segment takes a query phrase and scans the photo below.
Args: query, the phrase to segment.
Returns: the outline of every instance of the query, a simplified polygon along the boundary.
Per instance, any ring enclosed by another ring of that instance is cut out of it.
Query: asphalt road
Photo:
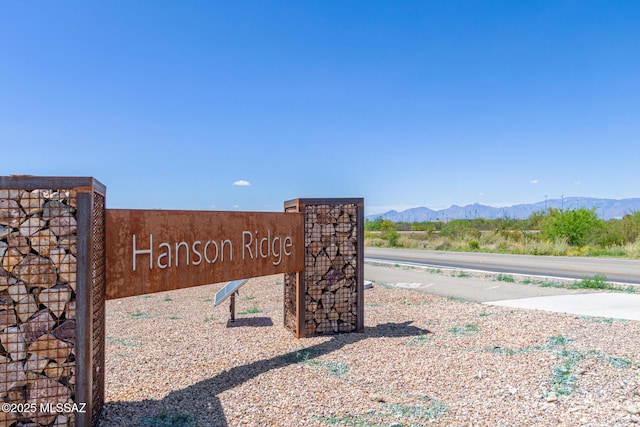
[[[411,289],[445,297],[449,297],[482,303],[500,300],[508,300],[538,297],[578,294],[580,291],[515,283],[495,281],[489,278],[467,277],[459,277],[446,274],[431,273],[423,269],[410,269],[399,267],[395,267],[391,264],[383,265],[374,265],[367,263],[364,268],[365,279],[375,283]]]
[[[640,284],[640,260],[554,256],[539,256],[496,254],[472,252],[455,252],[423,250],[375,248],[366,247],[365,252],[365,260],[378,261],[388,261],[398,263],[444,268],[470,269],[490,272],[531,275],[536,276],[580,279],[586,276],[591,277],[597,274],[604,274],[609,282]]]

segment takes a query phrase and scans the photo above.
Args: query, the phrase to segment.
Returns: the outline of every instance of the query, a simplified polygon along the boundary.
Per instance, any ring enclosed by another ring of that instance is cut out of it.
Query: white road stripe
[[[422,283],[397,283],[393,286],[402,288],[413,289],[418,288],[422,286]]]

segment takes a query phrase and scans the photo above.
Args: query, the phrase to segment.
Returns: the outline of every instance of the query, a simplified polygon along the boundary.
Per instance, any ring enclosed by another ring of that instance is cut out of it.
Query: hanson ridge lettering
[[[229,262],[233,262],[235,250],[239,250],[241,260],[270,259],[274,266],[280,265],[284,256],[292,256],[293,240],[291,236],[272,235],[271,229],[267,229],[267,235],[261,237],[258,232],[242,231],[240,249],[234,245],[232,239],[183,241],[175,242],[164,242],[154,243],[153,233],[148,234],[148,239],[143,243],[135,233],[132,237],[132,270],[136,271],[143,265],[148,265],[149,269],[157,268],[162,269],[183,266],[198,266],[204,264],[211,264]]]
[[[302,271],[304,267],[304,221],[301,213],[143,210],[107,209],[106,214],[107,248],[107,299],[180,289],[196,286],[269,275]]]

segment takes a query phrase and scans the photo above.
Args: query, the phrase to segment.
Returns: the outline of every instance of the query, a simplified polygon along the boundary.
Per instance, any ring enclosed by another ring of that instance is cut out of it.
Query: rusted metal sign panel
[[[303,219],[302,214],[291,213],[137,210],[108,209],[106,213],[107,247],[107,299],[178,289],[201,285],[280,273],[287,273],[304,270],[304,254]]]

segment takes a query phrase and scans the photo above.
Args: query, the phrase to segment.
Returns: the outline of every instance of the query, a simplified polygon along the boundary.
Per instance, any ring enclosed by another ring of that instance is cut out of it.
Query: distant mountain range
[[[535,203],[517,205],[505,207],[493,207],[476,203],[462,207],[454,205],[446,209],[434,210],[424,207],[411,208],[400,212],[393,210],[379,214],[368,215],[365,219],[374,220],[379,217],[396,222],[446,221],[454,219],[469,219],[480,218],[491,219],[502,218],[525,219],[535,212],[544,211],[549,208],[568,209],[578,209],[583,207],[589,209],[595,208],[599,217],[606,220],[622,217],[640,210],[640,198],[617,199],[606,199],[579,197],[568,197],[561,199],[551,199]]]

